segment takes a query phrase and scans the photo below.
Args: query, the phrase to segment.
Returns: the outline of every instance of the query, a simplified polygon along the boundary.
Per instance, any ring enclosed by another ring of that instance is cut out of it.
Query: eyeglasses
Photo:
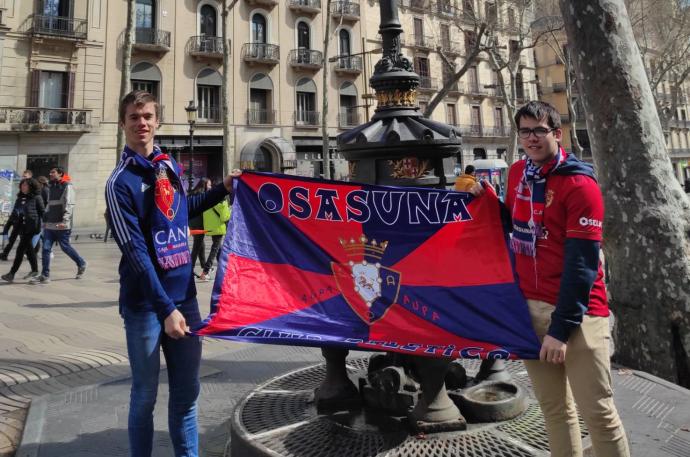
[[[551,132],[557,129],[555,128],[551,128],[537,127],[533,129],[526,128],[522,128],[518,129],[518,136],[523,139],[527,139],[532,134],[534,134],[536,138],[543,138]]]

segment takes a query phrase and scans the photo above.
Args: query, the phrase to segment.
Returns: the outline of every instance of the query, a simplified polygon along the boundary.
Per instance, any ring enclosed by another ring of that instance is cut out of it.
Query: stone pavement
[[[21,282],[0,286],[0,457],[15,455],[20,457],[127,456],[127,409],[129,389],[129,376],[122,324],[117,312],[117,265],[119,254],[115,244],[92,240],[82,234],[74,245],[90,263],[84,279],[74,280],[76,268],[58,249],[53,265],[52,284],[44,286],[30,286]],[[205,456],[224,456],[229,448],[228,424],[235,404],[259,383],[286,372],[322,361],[318,349],[241,344],[205,338],[200,413],[201,452]],[[690,391],[643,373],[616,367],[613,371],[616,402],[624,421],[634,455],[649,457],[690,457]],[[173,455],[167,432],[167,380],[163,371],[155,417],[155,456]],[[200,283],[199,298],[203,314],[210,293],[211,283]],[[9,269],[9,263],[1,262],[0,270]]]

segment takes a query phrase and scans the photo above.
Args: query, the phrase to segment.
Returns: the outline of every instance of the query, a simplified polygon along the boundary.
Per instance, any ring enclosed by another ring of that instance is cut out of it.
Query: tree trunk
[[[122,51],[122,70],[121,77],[120,96],[119,100],[121,100],[131,91],[131,64],[132,46],[134,41],[135,23],[135,16],[136,12],[135,5],[135,0],[127,0],[127,23],[124,38],[124,43]],[[121,128],[118,116],[118,127],[116,151],[116,162],[119,160],[125,144],[125,139],[124,130]]]
[[[330,37],[331,7],[332,0],[327,0],[326,7],[326,21],[324,35],[322,82],[322,116],[321,123],[322,133],[323,177],[331,180],[330,167],[329,135],[327,122],[328,116],[328,53]]]
[[[228,0],[223,0],[222,9],[222,29],[221,33],[223,45],[223,65],[221,95],[223,131],[222,166],[223,176],[228,174],[229,168],[233,168],[237,165],[231,146],[230,105],[228,90],[228,82],[231,65],[230,56],[230,43],[227,34],[227,17],[230,11],[236,4],[238,0],[233,0],[230,6],[227,6]]]
[[[690,202],[673,174],[661,127],[638,48],[632,45],[635,41],[623,0],[559,0],[577,72],[577,79],[585,108],[593,155],[607,210],[605,222],[605,252],[610,276],[611,308],[616,314],[616,359],[623,364],[649,372],[690,388],[690,218]]]

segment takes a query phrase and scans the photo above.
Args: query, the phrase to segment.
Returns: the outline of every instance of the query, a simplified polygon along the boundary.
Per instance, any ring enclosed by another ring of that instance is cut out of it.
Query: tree
[[[223,141],[222,159],[223,163],[222,167],[223,175],[228,174],[228,163],[231,162],[230,169],[236,165],[236,160],[234,156],[230,159],[231,143],[230,110],[229,106],[230,102],[228,92],[228,76],[231,68],[230,51],[230,43],[227,34],[227,18],[230,12],[234,7],[238,0],[232,0],[232,2],[228,7],[228,0],[223,0],[221,17],[222,21],[221,25],[222,29],[221,33],[223,46],[223,65],[221,95],[222,105]]]
[[[612,311],[616,313],[617,360],[626,365],[644,370],[690,388],[690,202],[673,174],[653,96],[645,74],[642,59],[637,47],[627,45],[635,41],[624,0],[559,0],[568,40],[572,47],[579,89],[585,106],[593,156],[607,211],[604,227]]]
[[[120,101],[131,91],[131,59],[133,43],[134,43],[136,9],[135,0],[127,0],[127,23],[124,35],[124,43],[122,51],[122,67],[120,91]],[[118,120],[118,129],[116,151],[116,162],[119,161],[125,142],[125,137],[124,132]]]
[[[630,15],[636,42],[640,50],[661,122],[665,131],[669,127],[669,122],[676,114],[682,85],[690,78],[690,7],[686,0],[626,0],[625,3]]]

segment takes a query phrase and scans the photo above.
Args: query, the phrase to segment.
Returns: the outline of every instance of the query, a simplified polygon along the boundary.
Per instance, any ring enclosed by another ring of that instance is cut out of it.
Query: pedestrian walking
[[[167,364],[170,397],[168,426],[176,457],[198,457],[197,400],[200,388],[199,375],[201,343],[198,337],[188,335],[189,329],[199,325],[201,320],[197,301],[187,237],[189,218],[215,205],[231,191],[233,176],[239,176],[239,171],[227,176],[222,183],[206,192],[187,196],[181,183],[179,165],[153,143],[159,123],[160,106],[152,95],[143,91],[134,91],[124,97],[120,104],[118,116],[120,125],[125,133],[126,144],[119,163],[106,183],[106,201],[114,238],[121,251],[119,309],[124,321],[127,346],[132,376],[128,429],[131,457],[150,457],[153,445],[153,412],[157,395],[160,365],[159,355],[161,348]]]
[[[64,253],[74,261],[77,267],[76,279],[80,279],[86,270],[87,263],[70,244],[70,235],[71,235],[75,194],[70,178],[62,167],[54,167],[49,172],[50,182],[47,193],[46,211],[44,217],[42,260],[42,269],[40,275],[31,279],[30,284],[46,284],[50,282],[50,264],[53,244],[57,242]]]
[[[227,229],[227,224],[231,216],[231,211],[227,199],[224,199],[212,208],[203,213],[203,225],[207,235],[211,236],[212,242],[211,248],[202,272],[199,279],[202,281],[208,281],[210,273],[213,267],[214,258],[216,261],[220,253],[220,249]]]
[[[475,167],[472,165],[467,165],[465,168],[464,173],[456,178],[456,181],[454,187],[455,191],[461,191],[466,192],[470,190],[477,183],[477,179],[475,173]]]
[[[200,268],[203,270],[206,263],[205,238],[205,232],[204,227],[203,214],[197,214],[197,215],[189,219],[189,227],[193,239],[191,255],[192,269],[193,273],[198,259]],[[192,191],[192,195],[203,193],[211,189],[212,185],[211,181],[207,177],[202,177]],[[200,278],[202,276],[194,273],[195,276]]]
[[[544,102],[532,101],[519,109],[515,116],[520,142],[527,156],[511,166],[508,179],[506,205],[511,214],[513,227],[511,247],[515,255],[515,265],[520,287],[527,300],[534,327],[542,342],[539,360],[526,360],[525,364],[545,419],[551,454],[555,457],[582,457],[582,446],[577,411],[581,414],[589,431],[595,456],[600,457],[628,457],[630,453],[624,429],[614,403],[610,372],[608,303],[599,254],[604,216],[603,198],[590,165],[580,161],[561,147],[560,114],[554,107]],[[474,194],[482,194],[480,186],[474,188]]]
[[[0,278],[8,282],[13,282],[15,276],[21,265],[24,256],[26,255],[29,261],[32,270],[23,279],[28,279],[38,275],[38,268],[36,255],[33,248],[32,239],[40,230],[45,207],[43,200],[40,194],[40,185],[37,180],[30,178],[25,178],[20,183],[20,190],[14,207],[21,208],[21,216],[19,216],[17,223],[19,234],[19,241],[13,264],[9,272]]]

